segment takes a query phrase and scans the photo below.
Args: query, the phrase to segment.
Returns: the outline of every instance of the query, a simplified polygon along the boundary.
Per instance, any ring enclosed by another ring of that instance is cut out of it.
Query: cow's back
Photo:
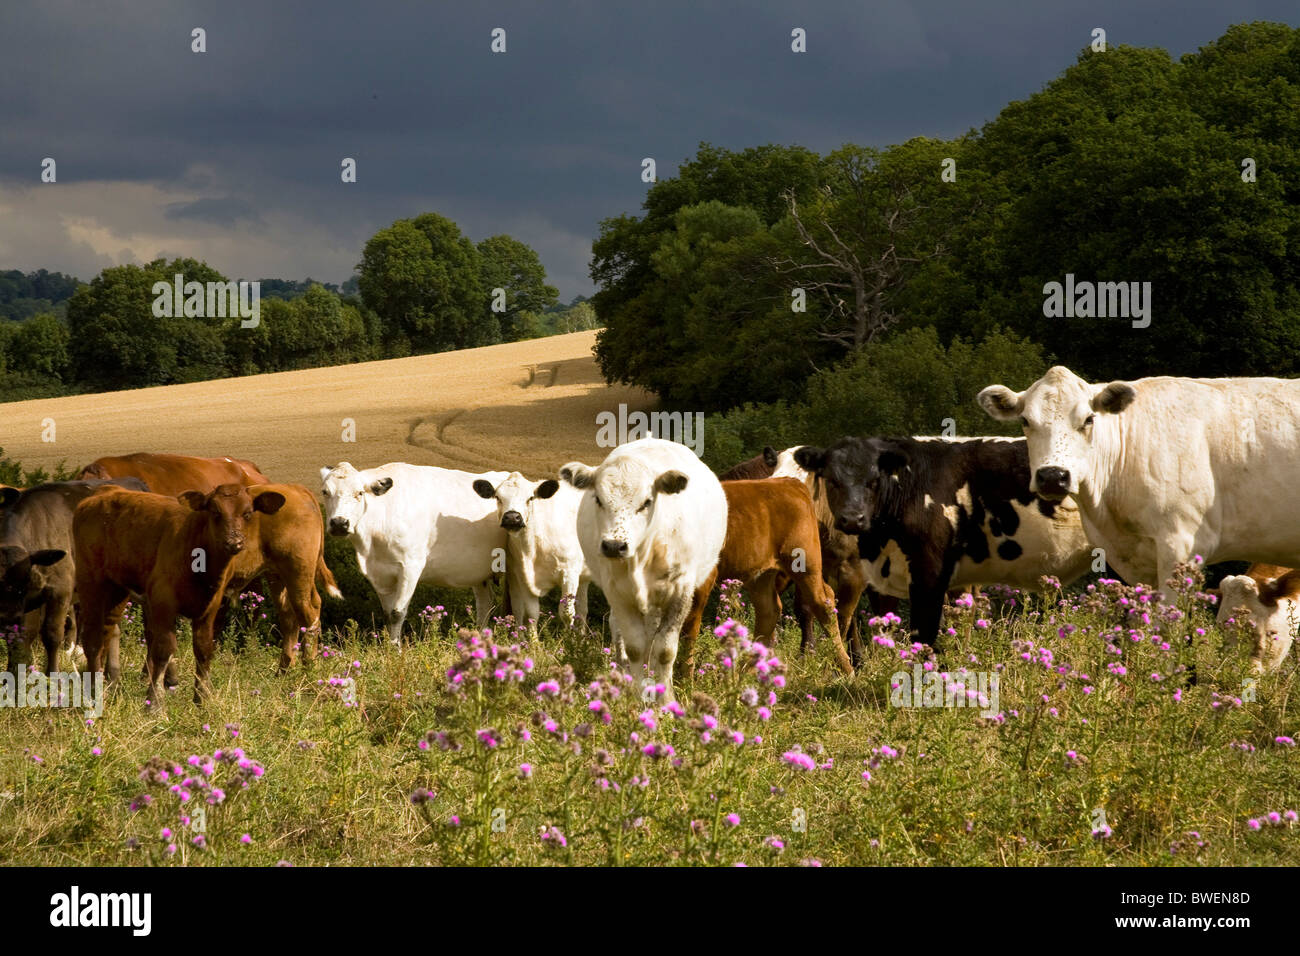
[[[152,492],[173,497],[192,490],[207,494],[222,484],[233,483],[245,485],[271,482],[252,462],[229,458],[206,458],[171,454],[142,452],[121,456],[109,456],[98,458],[81,472],[83,478],[108,478],[133,477],[143,480]]]
[[[493,549],[506,549],[506,533],[500,526],[494,500],[481,498],[473,489],[473,482],[480,477],[496,484],[508,477],[508,472],[471,473],[453,469],[393,462],[373,470],[394,478],[391,490],[368,501],[365,517],[354,537],[370,553],[387,563],[405,564],[413,553],[424,554],[423,580],[449,587],[470,587],[492,575]]]
[[[1207,561],[1244,560],[1290,566],[1300,565],[1300,510],[1292,507],[1292,486],[1300,461],[1300,380],[1265,378],[1195,379],[1154,376],[1132,382],[1137,394],[1131,405],[1112,418],[1104,450],[1114,454],[1110,468],[1090,476],[1078,496],[1086,524],[1097,543],[1124,556],[1126,575],[1144,580],[1157,576],[1155,542],[1197,538],[1195,547]]]
[[[122,587],[141,593],[147,590],[151,573],[156,565],[173,566],[177,576],[183,575],[189,567],[188,549],[184,547],[188,516],[194,513],[179,501],[169,496],[110,488],[87,498],[77,506],[73,516],[73,534],[78,580],[91,577],[108,579]]]
[[[45,483],[26,490],[14,505],[0,513],[0,544],[21,546],[26,550],[57,549],[67,551],[69,567],[73,552],[73,516],[78,505],[87,498],[110,488],[138,491],[147,490],[142,481],[131,478],[116,480],[81,480]],[[58,571],[61,563],[50,567]]]

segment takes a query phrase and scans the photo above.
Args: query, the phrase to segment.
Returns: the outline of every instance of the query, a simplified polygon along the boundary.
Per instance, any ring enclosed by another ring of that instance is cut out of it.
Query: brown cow
[[[120,676],[120,635],[118,626],[130,593],[143,594],[145,601],[145,631],[148,659],[148,700],[160,707],[166,698],[160,682],[176,650],[176,619],[182,615],[191,619],[195,660],[195,703],[210,693],[209,672],[214,646],[213,626],[217,610],[249,533],[257,534],[258,513],[272,515],[285,504],[284,494],[265,490],[254,497],[243,484],[228,483],[207,494],[189,490],[176,498],[145,492],[106,490],[81,502],[73,517],[76,588],[81,604],[80,636],[90,672],[105,671],[111,681]]]
[[[204,458],[180,455],[141,452],[120,456],[101,457],[82,469],[79,478],[114,478],[130,476],[143,480],[154,493],[170,496],[177,496],[189,490],[207,492],[222,484],[235,483],[246,485],[270,483],[270,479],[251,461],[228,458]]]
[[[765,480],[733,480],[721,483],[728,502],[727,534],[716,571],[716,581],[739,579],[755,605],[755,636],[766,643],[774,640],[781,611],[780,589],[793,580],[798,602],[833,638],[838,666],[848,674],[854,673],[834,613],[834,594],[823,580],[819,531],[812,500],[802,482],[794,479],[769,479]],[[694,640],[698,632],[704,604],[698,595],[682,631],[681,673],[686,676],[693,667]]]
[[[777,451],[770,446],[765,446],[763,450],[759,455],[735,465],[718,475],[719,481],[749,480],[768,478],[772,475],[777,463]]]
[[[313,497],[311,513],[295,504],[289,509],[295,520],[265,522],[261,550],[265,559],[261,569],[241,578],[241,588],[264,570],[268,572],[270,595],[282,615],[281,619],[282,647],[292,648],[304,626],[318,635],[320,597],[311,578],[304,579],[296,570],[307,553],[315,559],[315,581],[332,597],[343,597],[324,559],[323,548],[316,545],[321,525],[320,511]],[[189,490],[207,493],[222,483],[232,482],[251,486],[272,484],[253,461],[229,458],[202,458],[170,454],[137,453],[123,456],[100,458],[84,469],[82,474],[131,475],[144,480],[155,493],[175,496]],[[173,666],[168,673],[168,686],[175,686],[177,672]],[[216,626],[218,634],[223,629],[225,613],[218,615]],[[241,561],[241,573],[249,567],[250,557]],[[295,522],[305,523],[306,529],[295,529]],[[285,578],[279,577],[280,568],[291,574]]]
[[[300,484],[258,484],[249,486],[248,491],[255,499],[264,492],[276,492],[285,498],[284,506],[273,514],[263,515],[249,532],[245,549],[234,559],[228,589],[241,590],[261,573],[267,573],[278,612],[282,651],[279,666],[283,671],[292,665],[298,644],[302,645],[304,661],[314,659],[320,632],[321,598],[314,584],[318,569],[324,566],[324,534],[320,509],[312,493]],[[325,585],[333,597],[342,597],[331,577]]]

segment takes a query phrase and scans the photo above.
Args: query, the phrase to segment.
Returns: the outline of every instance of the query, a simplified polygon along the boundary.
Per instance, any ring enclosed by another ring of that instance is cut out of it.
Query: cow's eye
[[[603,508],[603,504],[598,496],[596,496],[595,499],[596,506],[599,508]]]
[[[1085,420],[1082,425],[1080,429],[1081,431],[1085,431],[1093,425],[1095,416],[1091,413]]]
[[[638,513],[643,511],[650,507],[651,503],[651,499],[647,499],[638,509]]]
[[[253,511],[249,510],[242,516],[245,521],[252,519],[253,515]]]

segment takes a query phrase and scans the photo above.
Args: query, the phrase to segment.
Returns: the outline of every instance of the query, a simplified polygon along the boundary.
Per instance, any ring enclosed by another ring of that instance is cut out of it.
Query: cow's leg
[[[864,656],[864,650],[859,623],[857,619],[857,609],[863,593],[868,590],[865,577],[858,568],[851,570],[846,569],[840,576],[839,586],[835,591],[836,614],[839,632],[851,650],[854,658],[860,661]]]
[[[494,592],[491,578],[473,586],[475,600],[476,622],[477,627],[480,631],[490,625],[493,611],[495,607]]]
[[[588,615],[588,597],[590,580],[583,575],[579,575],[574,604],[576,622],[585,623]]]
[[[693,666],[693,648],[704,606],[716,578],[716,568],[701,587],[691,590],[681,587],[677,588],[663,607],[659,623],[650,640],[645,662],[650,673],[646,676],[665,686],[665,701],[675,700],[673,681],[674,667],[683,633],[689,632],[689,647],[683,657],[689,659],[689,666]]]
[[[580,616],[577,607],[578,592],[584,588],[580,572],[572,568],[566,568],[562,573],[560,615],[562,622],[566,628],[572,629]],[[585,607],[581,616],[585,618]],[[585,590],[583,594],[585,604]]]
[[[838,616],[834,612],[834,595],[822,580],[820,574],[805,573],[795,574],[794,580],[798,602],[806,607],[832,639],[836,663],[845,674],[851,676],[854,672],[854,664],[847,651],[840,629]]]
[[[1199,545],[1193,536],[1187,535],[1172,540],[1166,539],[1157,539],[1157,580],[1151,583],[1155,589],[1168,595],[1169,581],[1173,577],[1176,565],[1189,560],[1192,555],[1197,553],[1204,554],[1210,553],[1214,548]]]
[[[916,632],[918,641],[936,648],[947,587],[946,581],[937,583],[927,579],[927,575],[916,572],[915,567],[909,589],[909,596],[911,607],[911,631]]]
[[[622,613],[615,612],[611,617],[616,616],[620,618],[615,630],[620,647],[623,666],[632,677],[636,688],[640,688],[642,680],[646,677],[645,668],[652,638],[647,620],[633,608],[624,609]]]
[[[690,607],[680,627],[680,641],[675,643],[674,652],[676,676],[688,680],[694,672],[696,643],[706,603],[715,586],[717,578],[717,567],[693,593]],[[680,643],[680,655],[676,650]]]
[[[215,619],[218,613],[217,608],[225,603],[219,596],[216,601],[216,606],[212,607],[198,619],[192,620],[192,631],[195,662],[194,703],[199,706],[211,697],[210,668],[215,649]],[[175,641],[173,631],[173,646]]]
[[[27,672],[33,663],[31,648],[34,636],[40,629],[43,621],[38,621],[37,616],[42,612],[38,609],[24,614],[22,619],[6,637],[9,641],[8,662],[9,670],[19,678]]]
[[[148,668],[146,699],[155,707],[165,706],[164,676],[177,648],[177,636],[175,626],[178,610],[165,602],[150,600],[145,615],[145,628]],[[211,635],[210,623],[207,634]],[[195,628],[197,645],[197,626]]]
[[[314,659],[320,632],[321,599],[315,585],[315,564],[301,563],[287,569],[283,575],[277,575],[273,581],[268,577],[272,596],[275,601],[280,624],[281,652],[278,666],[281,671],[289,669],[294,662],[296,649],[301,648],[304,662]]]
[[[71,604],[71,594],[49,598],[44,604],[41,626],[41,636],[46,655],[46,672],[51,675],[59,671],[59,651],[64,641],[68,616]]]
[[[380,593],[380,602],[383,609],[390,642],[400,651],[403,626],[409,605],[419,580],[419,572],[410,572],[404,566],[398,572],[391,586]],[[422,557],[416,566],[421,568],[425,565]],[[476,586],[475,593],[477,601],[479,590]]]
[[[774,640],[781,611],[781,605],[778,589],[778,574],[774,572],[767,572],[755,579],[747,589],[755,610],[755,638],[770,646]]]
[[[127,593],[109,582],[95,583],[84,581],[78,583],[81,604],[78,619],[81,645],[86,656],[86,672],[104,672],[107,681],[115,683],[120,675],[120,634],[118,625],[125,611],[128,598]]]

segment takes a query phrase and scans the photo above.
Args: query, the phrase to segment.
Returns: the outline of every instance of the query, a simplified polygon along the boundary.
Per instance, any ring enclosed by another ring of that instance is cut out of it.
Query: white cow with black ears
[[[332,467],[321,467],[322,493],[326,500],[326,528],[332,536],[348,536],[355,548],[360,569],[375,588],[384,611],[391,642],[400,648],[402,627],[415,588],[421,581],[442,587],[474,589],[477,625],[480,629],[488,625],[493,607],[492,582],[506,554],[506,533],[498,521],[495,505],[476,494],[472,483],[479,478],[495,483],[507,478],[507,472],[470,473],[457,470],[395,462],[360,471],[346,461]]]
[[[559,615],[567,627],[574,627],[575,621],[586,621],[589,576],[577,530],[577,516],[583,493],[571,485],[553,480],[533,481],[514,471],[505,480],[495,484],[484,478],[476,479],[471,487],[481,498],[494,502],[500,525],[507,534],[507,575],[513,612],[517,620],[527,623],[534,634],[540,611],[540,597],[558,585],[561,592]]]
[[[1125,580],[1164,587],[1177,564],[1200,554],[1207,563],[1234,559],[1300,567],[1300,510],[1294,502],[1294,485],[1300,469],[1300,380],[1265,378],[1202,379],[1158,377],[1093,385],[1058,365],[1021,393],[996,384],[979,392],[978,402],[995,419],[1021,422],[1028,440],[1032,491],[1054,502],[1071,495],[1077,503],[1086,535]]]
[[[588,568],[610,604],[613,632],[633,676],[642,681],[644,667],[673,696],[672,681],[681,628],[696,600],[703,601],[712,585],[727,526],[727,500],[718,478],[684,445],[648,437],[616,447],[597,468],[574,462],[561,468],[561,479],[584,491],[577,517],[578,535]]]

